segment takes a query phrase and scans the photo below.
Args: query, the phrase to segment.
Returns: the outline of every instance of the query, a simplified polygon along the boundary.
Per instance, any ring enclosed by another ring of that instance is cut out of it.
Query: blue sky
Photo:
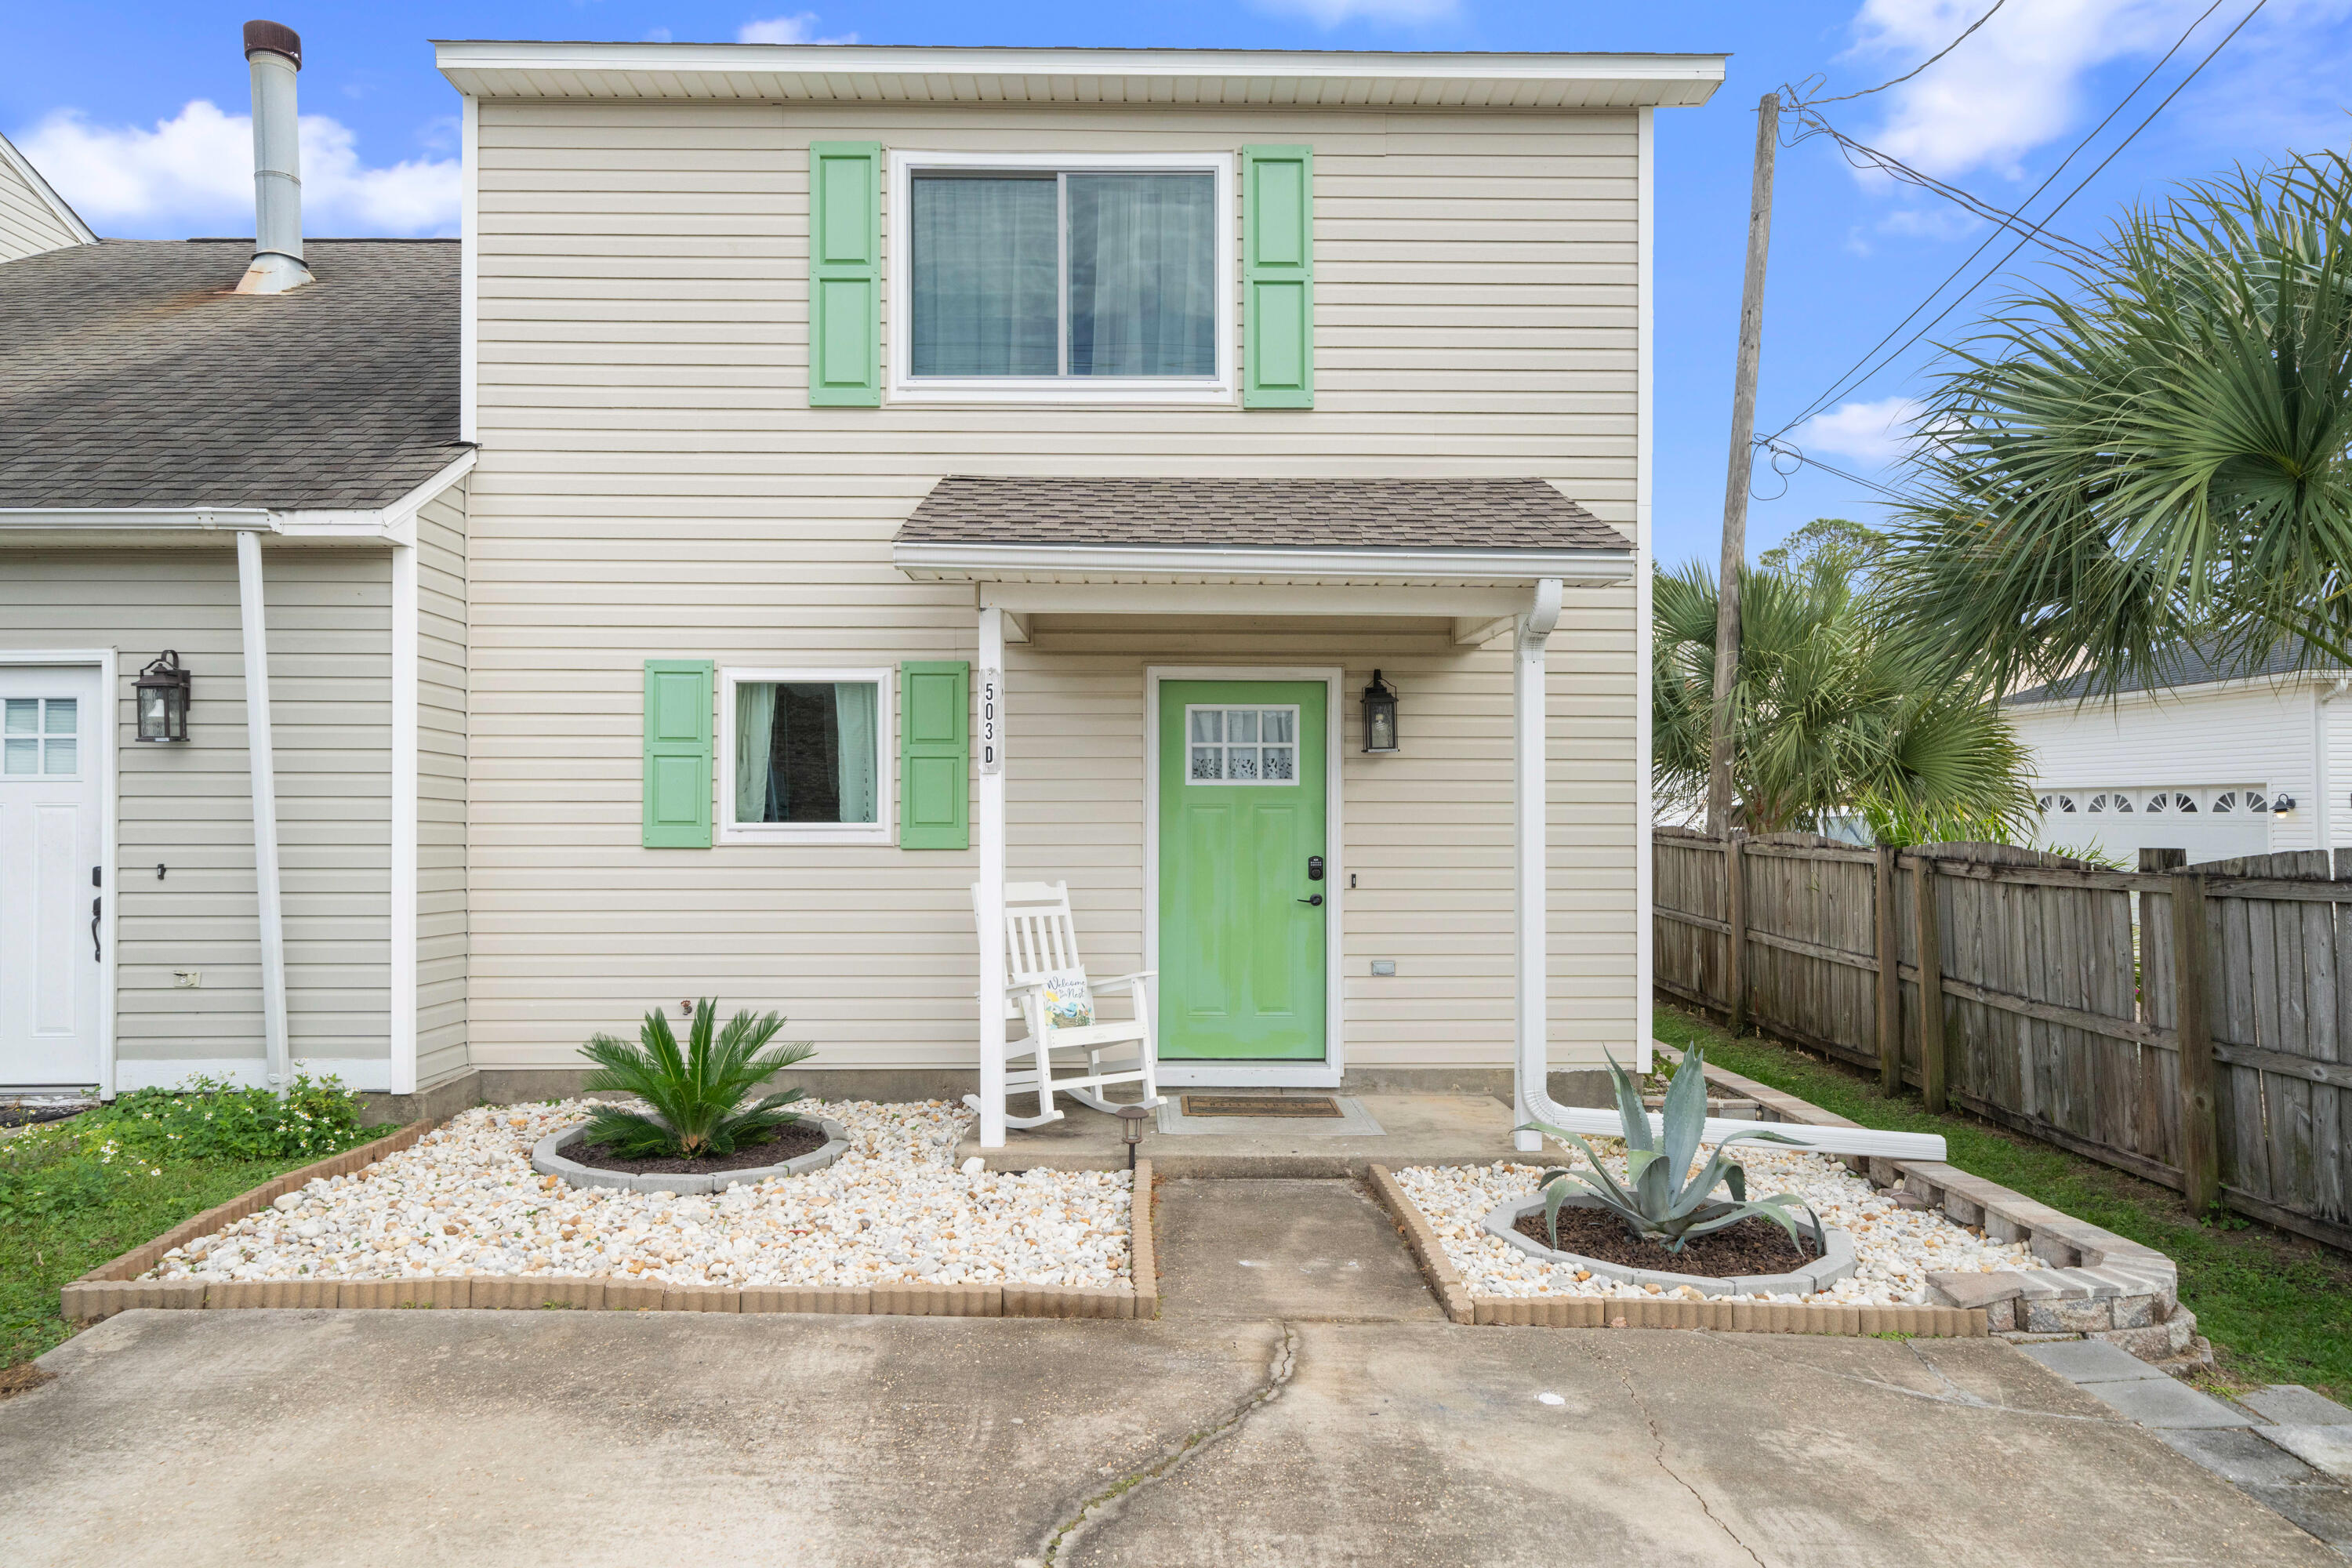
[[[1662,559],[1713,554],[1717,545],[1755,103],[1764,89],[1819,75],[1821,95],[1853,92],[1915,68],[1985,12],[1993,0],[1843,0],[1577,6],[1496,0],[1213,0],[1135,10],[1024,0],[987,7],[925,3],[661,4],[655,0],[480,0],[480,4],[294,5],[266,12],[305,36],[306,200],[312,233],[454,233],[457,100],[431,65],[431,37],[1039,45],[1535,50],[1696,50],[1732,54],[1727,82],[1708,107],[1658,114],[1656,517]],[[14,58],[42,67],[0,73],[0,124],[104,235],[250,234],[247,85],[238,30],[257,7],[173,0],[171,4],[20,7],[9,22]],[[2004,207],[2022,200],[2214,0],[2008,0],[1981,29],[1909,84],[1822,110],[1839,129]],[[1799,416],[1990,232],[1946,200],[1856,173],[1820,139],[1781,153],[1758,426],[1769,433]],[[2270,0],[2230,45],[2051,225],[2069,237],[2093,237],[2119,207],[2183,179],[2352,140],[2352,0]],[[1883,374],[1836,394],[1790,437],[1806,451],[1864,477],[1888,478],[1901,417],[1937,340],[1954,337],[2000,289],[1996,280]],[[1874,491],[1808,466],[1785,479],[1759,468],[1749,531],[1755,551],[1817,514],[1876,515]],[[2172,61],[2054,184],[2043,205],[2088,173],[2255,3],[2221,0]],[[2000,240],[1977,264],[1979,273],[2010,247]]]

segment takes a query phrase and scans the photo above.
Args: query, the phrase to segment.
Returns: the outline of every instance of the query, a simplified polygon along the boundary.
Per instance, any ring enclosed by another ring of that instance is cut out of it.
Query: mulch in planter
[[[1689,1240],[1678,1254],[1656,1243],[1636,1239],[1621,1220],[1593,1208],[1565,1205],[1559,1210],[1558,1249],[1610,1263],[1664,1272],[1716,1278],[1789,1273],[1818,1256],[1809,1235],[1802,1248],[1792,1244],[1787,1233],[1769,1218],[1754,1217]],[[1517,1233],[1547,1247],[1554,1246],[1540,1207],[1520,1215],[1514,1227]]]
[[[663,1158],[626,1159],[613,1155],[608,1145],[576,1142],[559,1149],[562,1156],[585,1167],[639,1174],[704,1174],[781,1164],[823,1147],[828,1139],[819,1122],[811,1117],[781,1129],[776,1136],[764,1142],[739,1146],[732,1155],[695,1159]]]

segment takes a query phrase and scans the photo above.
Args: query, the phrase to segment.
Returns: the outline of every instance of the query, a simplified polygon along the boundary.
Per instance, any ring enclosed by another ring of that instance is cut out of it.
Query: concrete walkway
[[[1231,1133],[1169,1135],[1147,1122],[1139,1152],[1161,1177],[1310,1178],[1361,1177],[1374,1162],[1389,1166],[1470,1163],[1513,1158],[1511,1104],[1486,1094],[1368,1092],[1353,1096],[1382,1128],[1380,1137],[1330,1137],[1292,1122],[1257,1119],[1237,1120]],[[1070,1101],[1061,1101],[1064,1118],[1038,1128],[1011,1131],[1002,1150],[982,1150],[972,1136],[956,1149],[956,1160],[980,1156],[989,1170],[1107,1170],[1126,1168],[1126,1150],[1118,1119]]]
[[[1181,1321],[1195,1319],[1440,1322],[1445,1319],[1391,1220],[1359,1184],[1333,1180],[1213,1180],[1165,1181],[1156,1195],[1162,1317]]]
[[[1464,1328],[1435,1322],[1325,1323],[1198,1316],[1140,1323],[614,1313],[240,1311],[126,1313],[43,1358],[58,1381],[0,1405],[0,1555],[14,1568],[58,1564],[366,1564],[475,1562],[572,1568],[691,1559],[812,1568],[1054,1563],[1098,1568],[1585,1563],[1901,1565],[2161,1563],[2343,1568],[2328,1549],[2004,1343]]]

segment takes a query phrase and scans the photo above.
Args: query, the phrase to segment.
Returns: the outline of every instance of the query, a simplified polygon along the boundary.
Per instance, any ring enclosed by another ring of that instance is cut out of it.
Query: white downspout
[[[290,1085],[280,873],[274,782],[274,757],[266,628],[263,561],[257,534],[240,530],[236,539],[249,769],[254,835],[265,1049],[268,1087],[282,1096]]]
[[[2328,705],[2352,689],[2352,679],[2337,678],[2327,689],[2315,692],[2314,818],[2315,847],[2332,856],[2334,849],[2333,810]]]
[[[1003,922],[1006,852],[1005,792],[1003,722],[1003,612],[996,608],[982,608],[978,613],[977,685],[978,729],[975,739],[979,763],[977,845],[980,1045],[979,1142],[982,1149],[1003,1148],[1006,1137],[1005,1020],[1006,955]]]
[[[1517,857],[1516,973],[1517,986],[1517,1125],[1536,1120],[1557,1121],[1558,1110],[1548,1095],[1548,798],[1546,774],[1548,638],[1560,618],[1564,586],[1559,578],[1538,581],[1528,613],[1520,618],[1512,648],[1514,692],[1514,839]],[[1541,1149],[1541,1134],[1517,1131],[1514,1146],[1524,1152]]]
[[[1561,1107],[1548,1095],[1548,995],[1546,735],[1547,731],[1546,647],[1561,612],[1563,584],[1556,578],[1538,583],[1529,612],[1521,619],[1514,643],[1514,813],[1517,870],[1517,1030],[1514,1148],[1525,1153],[1541,1150],[1542,1134],[1515,1129],[1536,1120],[1587,1135],[1617,1135],[1622,1129],[1617,1110]],[[1943,1161],[1948,1153],[1942,1135],[1787,1123],[1772,1128],[1782,1136],[1818,1151],[1920,1161]],[[1703,1138],[1710,1143],[1756,1123],[1710,1118],[1704,1122]],[[1661,1127],[1660,1117],[1652,1113],[1653,1129]]]
[[[389,1092],[412,1095],[417,1088],[418,880],[419,838],[419,659],[418,551],[414,544],[395,542],[391,550],[391,650],[389,908]]]

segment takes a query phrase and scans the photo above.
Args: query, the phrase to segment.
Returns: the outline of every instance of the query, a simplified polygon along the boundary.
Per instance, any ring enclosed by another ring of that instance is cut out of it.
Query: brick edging
[[[1453,1321],[1465,1324],[1580,1328],[1702,1329],[1725,1331],[1861,1335],[1896,1332],[1921,1337],[1983,1337],[1990,1331],[1984,1310],[1920,1306],[1874,1307],[1770,1303],[1739,1300],[1601,1297],[1502,1297],[1470,1294],[1429,1223],[1385,1166],[1370,1167],[1371,1190],[1400,1225],[1431,1289]]]
[[[1930,1274],[1928,1287],[1947,1301],[1984,1314],[1994,1333],[2070,1334],[2105,1340],[2146,1361],[2165,1362],[2193,1351],[2196,1318],[2178,1302],[2178,1267],[2167,1255],[1941,1162],[1836,1155],[1880,1188],[1900,1189],[1958,1224],[1978,1226],[1995,1242],[2022,1242],[2044,1267],[2002,1272]],[[1759,1100],[1787,1121],[1811,1125],[1857,1125],[1795,1097],[1709,1063],[1705,1071],[1710,1082]],[[1658,1051],[1679,1063],[1680,1050],[1657,1041]]]
[[[249,1216],[315,1178],[345,1174],[409,1148],[445,1122],[419,1123],[355,1149],[286,1173],[192,1218],[61,1288],[61,1313],[70,1321],[89,1322],[132,1309],[205,1310],[276,1308],[652,1310],[1118,1320],[1157,1316],[1158,1298],[1150,1232],[1152,1200],[1149,1162],[1139,1161],[1131,1213],[1132,1286],[1126,1288],[898,1284],[868,1288],[680,1286],[607,1277],[433,1276],[397,1280],[304,1279],[221,1281],[136,1279],[174,1247]]]
[[[1451,1321],[1459,1324],[1476,1321],[1474,1300],[1425,1218],[1386,1167],[1375,1163],[1369,1168],[1369,1180],[1375,1196],[1401,1227],[1432,1291]]]

